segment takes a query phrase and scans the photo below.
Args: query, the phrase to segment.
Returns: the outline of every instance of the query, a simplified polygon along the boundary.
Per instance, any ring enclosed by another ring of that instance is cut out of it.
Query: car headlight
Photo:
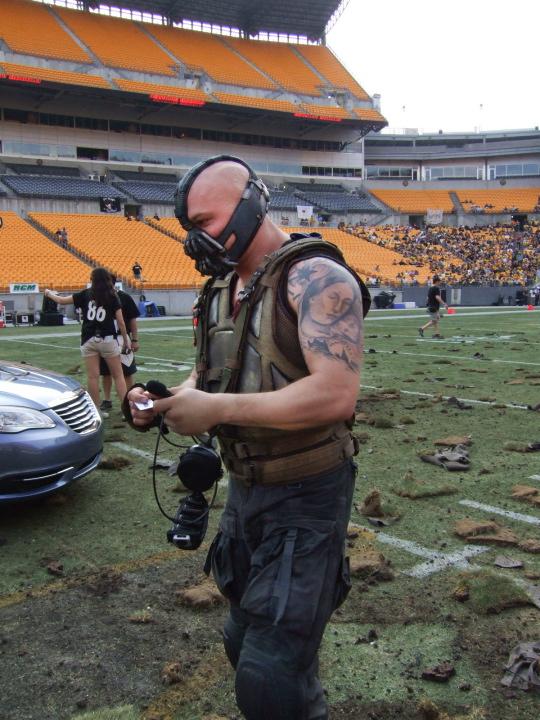
[[[32,429],[47,429],[56,427],[54,421],[42,412],[28,408],[13,406],[0,406],[0,433],[16,433]]]

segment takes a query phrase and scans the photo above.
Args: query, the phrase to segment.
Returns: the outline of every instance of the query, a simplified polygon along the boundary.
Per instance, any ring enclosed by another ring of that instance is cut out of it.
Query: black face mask
[[[189,232],[184,245],[185,253],[195,261],[196,269],[203,275],[221,277],[232,270],[251,243],[262,223],[267,211],[269,196],[266,186],[241,159],[231,156],[217,156],[195,166],[180,182],[177,190],[175,213],[181,224]],[[218,237],[214,238],[192,224],[187,216],[187,196],[196,177],[209,165],[225,160],[237,162],[247,168],[250,175],[240,199],[228,223]],[[226,250],[225,245],[233,234],[236,238],[231,248]]]

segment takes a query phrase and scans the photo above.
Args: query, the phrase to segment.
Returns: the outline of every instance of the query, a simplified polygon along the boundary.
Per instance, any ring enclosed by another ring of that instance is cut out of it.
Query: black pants
[[[220,524],[220,529],[209,551],[206,570],[212,569],[217,585],[230,602],[230,613],[224,628],[224,643],[227,654],[236,671],[236,693],[238,706],[248,720],[322,720],[327,717],[326,703],[318,677],[318,651],[325,627],[332,613],[345,598],[350,588],[348,565],[343,552],[354,487],[355,467],[350,460],[334,470],[299,482],[277,487],[257,485],[247,488],[231,479],[228,499]]]

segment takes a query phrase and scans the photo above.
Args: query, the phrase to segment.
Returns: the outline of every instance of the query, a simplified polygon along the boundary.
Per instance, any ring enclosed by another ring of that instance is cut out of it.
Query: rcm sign
[[[10,293],[14,294],[19,293],[29,294],[34,293],[39,293],[39,287],[37,283],[13,283],[9,285],[10,289]]]

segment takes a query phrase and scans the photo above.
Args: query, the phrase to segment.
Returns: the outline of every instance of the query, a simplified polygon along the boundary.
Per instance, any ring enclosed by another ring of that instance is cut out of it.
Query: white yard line
[[[31,341],[18,338],[5,338],[6,341],[24,344],[43,346],[47,347],[51,349],[59,349],[76,350],[80,353],[80,344],[75,345],[71,346],[66,346],[48,343]]]
[[[397,538],[382,532],[376,532],[376,539],[383,543],[427,559],[427,561],[401,572],[412,577],[422,578],[450,567],[455,567],[462,569],[474,570],[478,568],[468,562],[468,559],[488,551],[490,547],[479,545],[467,545],[461,550],[450,553],[445,553],[428,549],[412,541]],[[359,526],[364,530],[373,531],[372,528]]]
[[[80,330],[75,331],[71,331],[47,333],[27,333],[7,336],[1,339],[11,340],[40,339],[74,337],[80,338]],[[159,327],[161,328],[139,328],[140,334],[155,333],[162,333],[168,337],[170,333],[175,333],[179,331],[193,333],[192,325],[184,327],[182,326],[175,326],[168,328]]]
[[[400,393],[415,396],[429,398],[439,397],[440,396],[434,394],[416,391],[411,391],[402,389],[398,389]],[[464,398],[456,398],[461,402],[486,406],[491,406],[497,403],[497,401],[486,401]],[[509,403],[505,403],[504,406],[510,409],[521,409],[525,410],[529,408],[525,405],[522,405]],[[384,386],[374,386],[362,384],[361,388],[365,389],[382,390]],[[441,398],[444,400],[449,400],[452,396],[443,395]],[[362,400],[362,396],[360,394],[360,401]]]
[[[537,481],[540,481],[540,475],[532,475],[527,478],[533,480]]]
[[[469,311],[464,308],[457,306],[455,314],[449,316],[444,313],[444,320],[458,321],[468,317],[477,316],[501,315],[528,314],[533,315],[535,311],[529,311],[525,309],[521,310],[507,310]],[[369,321],[394,320],[401,319],[421,319],[428,315],[423,308],[417,308],[421,311],[424,310],[424,312],[419,312],[412,314],[390,315],[382,316],[377,313],[386,313],[390,311],[384,310],[371,309],[368,315],[364,320]]]
[[[475,363],[487,364],[492,363],[514,364],[519,366],[524,365],[528,365],[536,367],[540,367],[540,363],[532,362],[527,362],[520,360],[482,359],[475,358],[468,356],[458,356],[454,355],[450,358],[446,355],[428,353],[424,353],[386,350],[376,350],[375,354],[364,351],[364,355],[377,354],[387,354],[401,356],[411,356],[417,358],[422,358],[426,357],[442,359],[446,360],[450,359],[455,360],[463,360]],[[434,344],[439,344],[444,343],[444,341],[434,340]],[[417,342],[424,342],[426,341],[418,338]]]
[[[122,442],[111,442],[110,445],[115,447],[123,451],[142,458],[147,459],[153,462],[154,460],[154,453],[142,450],[134,447]],[[169,467],[173,465],[175,461],[169,459],[158,456],[156,461],[161,464],[166,465]]]
[[[459,504],[469,507],[505,517],[517,521],[535,525],[540,525],[540,517],[533,516],[525,514],[505,510],[501,508],[469,500],[460,500]]]

